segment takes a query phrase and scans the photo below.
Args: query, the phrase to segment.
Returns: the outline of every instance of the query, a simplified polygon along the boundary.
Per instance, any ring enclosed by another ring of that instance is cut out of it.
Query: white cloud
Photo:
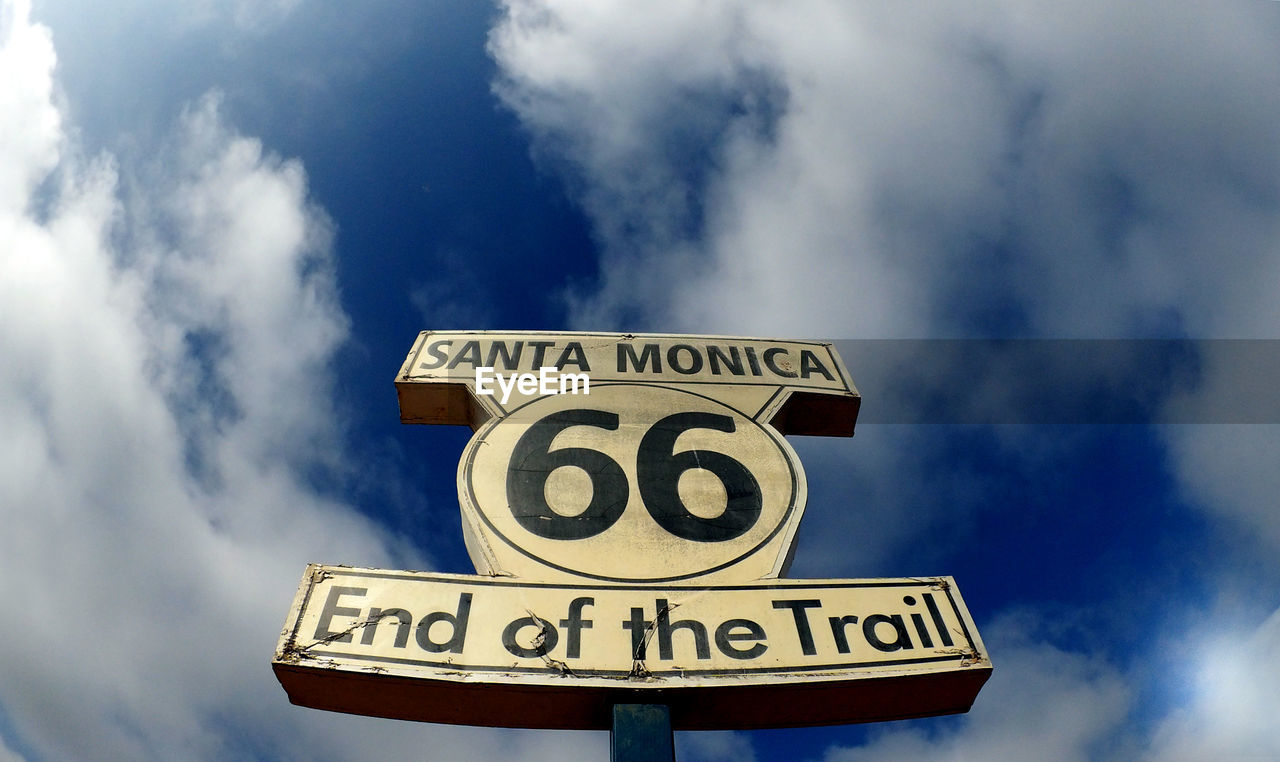
[[[594,224],[604,252],[598,292],[571,296],[577,326],[838,338],[1013,334],[1054,337],[1275,337],[1280,325],[1280,153],[1280,4],[1262,2],[1078,4],[991,1],[961,6],[825,2],[743,5],[724,2],[637,9],[555,0],[509,0],[489,44],[502,73],[496,91],[532,133],[536,157],[562,174]],[[1011,652],[997,651],[997,674],[962,731],[945,737],[890,732],[874,748],[891,756],[995,758],[1090,758],[1118,732],[1127,700],[1117,670],[1029,641]],[[1251,534],[1264,553],[1278,542],[1274,426],[1244,429],[1167,428],[1172,468],[1190,501]],[[864,429],[866,452],[856,439],[837,456],[805,455],[811,475],[823,468],[875,505],[858,507],[860,520],[809,513],[810,535],[821,546],[809,569],[842,569],[836,544],[852,536],[895,542],[914,530],[922,538],[958,516],[903,515],[925,454],[906,436]],[[1217,717],[1198,703],[1185,719],[1170,719],[1156,754],[1172,754],[1176,741]],[[1213,730],[1195,750],[1274,748],[1249,725],[1238,747]],[[1231,391],[1210,360],[1203,396]]]
[[[0,739],[0,762],[23,762],[24,758],[4,744],[3,739]]]
[[[306,561],[427,567],[419,551],[313,486],[306,474],[342,462],[342,421],[330,396],[331,358],[348,330],[335,290],[327,219],[308,199],[305,173],[299,162],[281,159],[226,124],[213,97],[190,106],[166,147],[154,150],[150,166],[119,166],[111,156],[81,157],[54,101],[54,52],[47,29],[31,23],[25,2],[0,5],[0,153],[0,421],[0,574],[7,582],[5,647],[0,657],[0,699],[7,733],[0,754],[29,749],[38,758],[102,759],[296,757],[420,756],[424,746],[448,756],[571,758],[603,750],[601,734],[542,734],[431,727],[320,713],[291,706],[270,671],[270,654]]]
[[[50,101],[54,55],[52,43],[46,30],[28,25],[29,3],[16,1],[0,7],[0,76],[7,84],[0,92],[0,168],[0,208],[19,208],[27,202],[35,185],[57,159],[57,137],[60,127],[59,113]]]
[[[865,745],[854,748],[835,748],[826,755],[827,762],[859,762],[863,760],[1024,760],[1030,758],[1061,761],[1119,758],[1116,735],[1128,718],[1131,696],[1124,677],[1116,668],[1096,658],[1037,642],[1028,631],[1033,623],[1023,616],[1006,618],[986,628],[986,642],[998,659],[992,676],[970,713],[944,731],[930,732],[887,725]]]
[[[1280,612],[1275,612],[1252,633],[1219,633],[1190,652],[1198,654],[1199,669],[1192,702],[1163,721],[1155,733],[1149,757],[1170,762],[1215,758],[1268,759],[1280,758],[1280,731],[1276,728],[1274,710],[1280,703]]]
[[[1275,610],[1253,631],[1236,623],[1215,627],[1218,617],[1206,616],[1201,642],[1182,645],[1199,663],[1197,686],[1189,705],[1178,709],[1160,725],[1152,743],[1152,758],[1162,760],[1190,760],[1218,757],[1264,759],[1280,757],[1280,730],[1274,720],[1274,707],[1280,706],[1280,610]],[[1274,596],[1267,593],[1276,578],[1273,560],[1280,549],[1280,516],[1275,509],[1280,480],[1275,463],[1280,447],[1280,425],[1270,424],[1167,426],[1165,434],[1180,482],[1193,503],[1231,528],[1242,542],[1232,559],[1247,572],[1223,585],[1224,607],[1255,613],[1259,607],[1274,607]],[[1230,391],[1234,380],[1223,377],[1223,368],[1210,366],[1204,404],[1219,403],[1213,395]]]
[[[749,737],[741,732],[723,731],[678,732],[675,737],[676,759],[689,762],[754,762],[756,757]]]
[[[1280,426],[1259,424],[1170,426],[1165,431],[1179,479],[1192,501],[1211,515],[1225,519],[1272,549],[1280,549],[1280,517],[1275,509],[1276,494],[1280,494],[1280,475],[1275,466],[1275,454],[1280,451]]]
[[[1250,535],[1271,551],[1280,550],[1280,512],[1275,511],[1275,496],[1280,493],[1280,472],[1275,467],[1275,454],[1280,451],[1280,395],[1276,393],[1275,379],[1280,371],[1280,355],[1269,342],[1235,341],[1202,342],[1198,356],[1198,384],[1167,399],[1166,407],[1171,420],[1204,421],[1208,424],[1167,426],[1162,429],[1177,478],[1192,503]]]
[[[776,6],[705,3],[639,10],[559,0],[511,0],[489,40],[501,72],[496,92],[532,132],[535,154],[560,171],[592,220],[604,249],[600,290],[571,297],[577,326],[838,338],[972,335],[997,331],[1049,336],[1275,336],[1280,320],[1273,284],[1280,281],[1280,100],[1280,4],[1248,2],[1170,6],[1153,2],[1087,7],[1049,2],[907,7],[813,1]],[[1168,432],[1179,478],[1195,500],[1274,539],[1277,523],[1264,496],[1275,493],[1264,434],[1256,429],[1236,442]],[[841,473],[881,509],[868,520],[883,538],[936,529],[938,517],[912,513],[909,525],[894,521],[923,453],[903,438],[877,434],[879,451],[860,450]],[[821,538],[846,536],[854,527],[812,515]]]
[[[602,291],[579,306],[578,322],[597,328],[634,314],[660,327],[793,333],[841,338],[981,333],[1002,313],[1031,333],[1074,336],[1156,335],[1184,329],[1208,335],[1270,336],[1280,320],[1265,284],[1276,282],[1280,232],[1275,200],[1280,162],[1274,139],[1280,106],[1270,95],[1280,86],[1280,12],[1271,2],[1168,6],[1159,2],[1091,7],[1044,2],[908,8],[815,1],[782,6],[711,3],[641,11],[561,2],[511,2],[489,45],[504,72],[498,92],[533,132],[537,150],[564,169],[603,239],[607,257]]]
[[[921,542],[924,537],[971,537],[970,522],[977,507],[990,507],[989,478],[961,467],[939,468],[935,459],[946,442],[935,428],[891,425],[863,425],[851,440],[796,439],[794,443],[809,479],[808,507],[800,529],[794,563],[788,576],[806,578],[924,576],[950,573],[939,565],[939,558],[953,550],[947,542]]]

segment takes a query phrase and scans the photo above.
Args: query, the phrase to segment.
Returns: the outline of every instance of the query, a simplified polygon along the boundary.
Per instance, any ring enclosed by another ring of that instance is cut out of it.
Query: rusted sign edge
[[[761,686],[793,685],[801,678],[811,684],[867,684],[896,677],[944,675],[949,671],[991,671],[991,661],[952,578],[894,578],[843,580],[761,580],[754,583],[718,585],[563,584],[410,571],[356,569],[352,567],[308,565],[275,654],[276,675],[289,667],[335,672],[389,672],[403,666],[421,673],[417,675],[397,675],[418,684],[506,685],[519,690],[561,689],[562,678],[571,675],[574,688],[609,688],[617,684],[638,693],[677,693],[730,688],[740,683]],[[960,625],[962,642],[927,656],[863,662],[825,663],[818,665],[773,666],[739,670],[697,669],[648,670],[641,662],[641,670],[569,670],[561,663],[517,667],[375,656],[352,652],[313,651],[366,624],[360,621],[324,640],[301,641],[297,634],[314,586],[335,576],[371,579],[410,580],[483,587],[654,593],[673,592],[688,594],[721,590],[745,590],[868,589],[930,587],[942,593]],[[681,677],[704,677],[699,685],[677,685]]]

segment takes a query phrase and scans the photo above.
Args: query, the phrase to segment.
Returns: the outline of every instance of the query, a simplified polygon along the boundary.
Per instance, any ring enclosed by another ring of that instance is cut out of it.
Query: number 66
[[[528,531],[548,539],[576,540],[595,536],[609,529],[626,511],[630,485],[621,465],[604,453],[580,446],[549,451],[552,441],[561,431],[574,426],[590,426],[610,431],[619,429],[619,415],[602,410],[572,409],[554,413],[534,422],[518,441],[511,456],[506,483],[508,501],[516,521]],[[762,499],[758,481],[742,463],[721,452],[693,449],[674,453],[675,441],[686,431],[703,428],[732,434],[736,427],[731,417],[708,412],[681,412],[659,419],[644,435],[637,451],[636,474],[641,500],[651,516],[663,529],[680,538],[701,542],[717,542],[735,539],[749,530],[760,518]],[[583,469],[591,479],[592,497],[586,509],[576,516],[566,516],[552,510],[546,499],[545,486],[551,472],[567,465]],[[678,492],[679,476],[691,469],[704,469],[714,474],[724,486],[728,501],[722,514],[710,519],[689,512]]]

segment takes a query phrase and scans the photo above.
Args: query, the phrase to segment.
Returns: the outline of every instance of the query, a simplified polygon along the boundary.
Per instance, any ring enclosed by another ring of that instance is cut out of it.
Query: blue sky
[[[845,362],[864,395],[864,420],[852,440],[793,439],[807,470],[811,496],[792,577],[955,575],[997,667],[969,715],[872,726],[679,735],[680,759],[1185,759],[1280,756],[1280,564],[1274,343],[1280,324],[1280,7],[1272,2],[1086,4],[988,1],[957,6],[828,2],[615,4],[545,0],[490,4],[209,0],[191,3],[0,0],[0,570],[9,591],[0,661],[0,759],[364,758],[372,738],[388,757],[603,759],[608,734],[428,726],[328,714],[291,706],[270,671],[270,653],[306,562],[467,571],[453,480],[468,430],[400,426],[391,380],[418,330],[486,328],[688,332],[846,340]],[[1107,353],[1012,365],[942,366],[935,359],[893,366],[861,339],[1189,339],[1190,358],[1151,367]],[[1099,375],[1138,387],[1142,416],[1099,414],[1086,404],[1043,424],[1008,388],[1097,389]],[[899,419],[904,389],[928,388],[942,408]]]

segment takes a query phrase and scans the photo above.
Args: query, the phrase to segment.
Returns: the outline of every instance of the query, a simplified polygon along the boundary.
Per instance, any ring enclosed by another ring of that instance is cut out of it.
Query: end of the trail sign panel
[[[749,728],[848,723],[966,712],[991,672],[991,662],[953,581],[947,577],[857,580],[783,580],[808,495],[804,470],[783,434],[851,436],[860,399],[838,354],[829,343],[731,337],[568,333],[423,332],[396,376],[402,422],[469,425],[476,432],[460,459],[457,480],[465,543],[479,575],[465,576],[313,565],[308,568],[278,645],[273,668],[294,703],[323,709],[431,722],[541,728],[608,728],[614,703],[666,703],[676,729]]]
[[[965,712],[990,671],[983,645],[951,579],[775,580],[712,586],[547,584],[502,578],[316,566],[308,569],[276,654],[276,671],[295,703],[324,709],[421,721],[516,727],[606,729],[615,703],[662,703],[670,706],[673,726],[680,729],[735,729],[832,724]]]

